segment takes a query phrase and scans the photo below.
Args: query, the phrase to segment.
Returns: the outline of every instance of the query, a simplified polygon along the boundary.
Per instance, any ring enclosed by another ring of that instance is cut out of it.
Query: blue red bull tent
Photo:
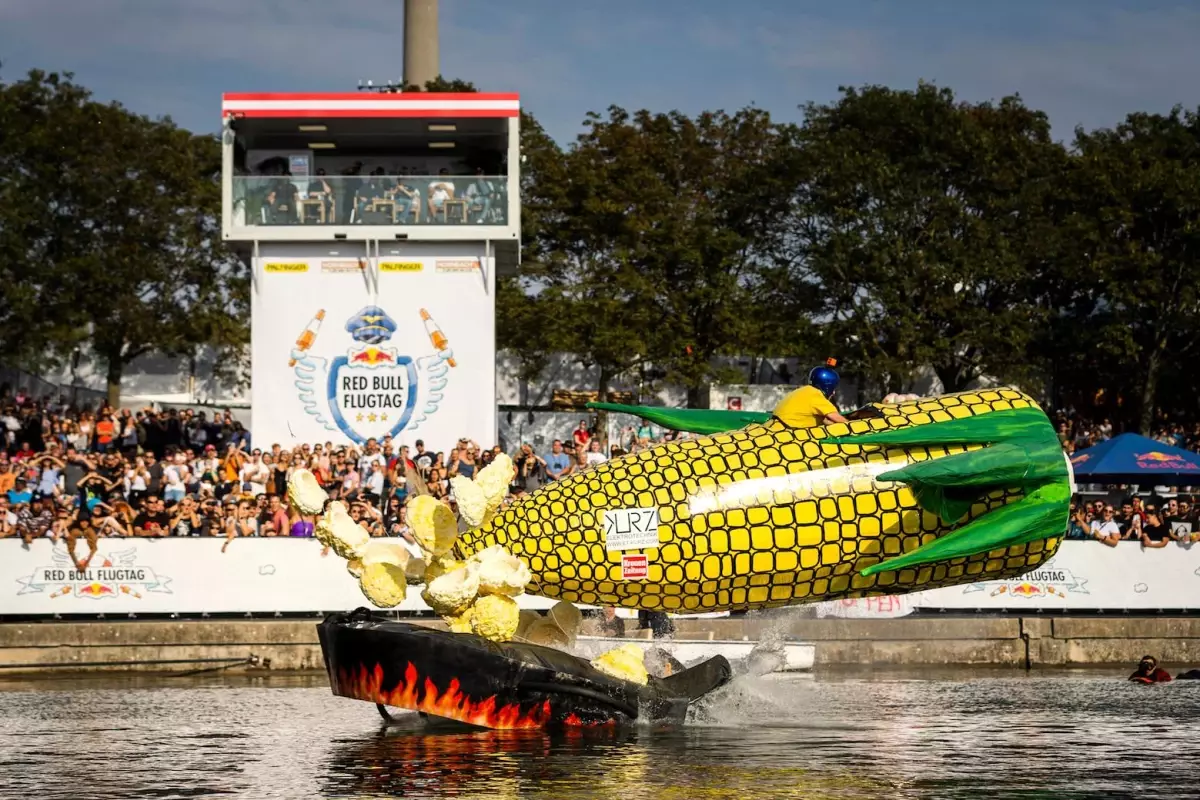
[[[1071,458],[1076,483],[1134,484],[1145,486],[1189,486],[1200,485],[1200,454],[1162,443],[1140,435],[1129,433],[1120,435],[1087,449],[1075,453]]]

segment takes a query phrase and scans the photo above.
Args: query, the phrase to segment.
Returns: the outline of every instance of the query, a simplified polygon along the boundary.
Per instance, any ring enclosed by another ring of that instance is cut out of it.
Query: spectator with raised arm
[[[592,436],[588,428],[586,420],[581,420],[572,435],[573,440],[577,448],[581,447],[586,449],[591,441]]]
[[[545,483],[545,470],[546,464],[545,460],[536,454],[530,444],[523,443],[514,463],[517,473],[515,481],[517,485],[526,492],[534,492]]]
[[[457,449],[452,454],[448,473],[451,478],[457,475],[473,479],[478,469],[477,458],[479,446],[474,442],[464,438],[459,440]]]
[[[1091,523],[1091,534],[1093,538],[1111,547],[1115,547],[1122,537],[1120,527],[1115,520],[1115,509],[1110,505],[1106,505],[1100,519],[1093,519]]]

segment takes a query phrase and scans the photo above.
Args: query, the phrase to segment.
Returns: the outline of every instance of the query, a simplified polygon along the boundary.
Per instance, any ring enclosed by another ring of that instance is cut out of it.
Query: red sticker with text
[[[648,560],[646,555],[642,554],[632,554],[628,555],[623,555],[621,563],[622,579],[627,580],[646,580],[648,573]]]

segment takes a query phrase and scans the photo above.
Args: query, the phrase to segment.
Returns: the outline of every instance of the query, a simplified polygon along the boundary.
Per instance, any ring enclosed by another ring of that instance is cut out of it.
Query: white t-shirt
[[[250,484],[250,491],[253,496],[257,496],[266,493],[266,482],[269,478],[269,471],[261,462],[257,464],[248,461],[242,468],[240,475],[241,482]]]
[[[589,451],[585,453],[585,460],[587,465],[592,466],[600,464],[607,460],[607,458],[603,452]]]
[[[186,468],[176,465],[170,465],[164,471],[165,488],[175,490],[185,490],[186,488],[183,480],[183,476],[186,472]]]
[[[370,472],[367,477],[366,486],[367,491],[377,495],[382,495],[384,490],[384,474],[381,467]]]
[[[358,464],[358,471],[364,475],[368,472],[370,466],[374,465],[382,469],[386,469],[386,460],[381,451],[377,453],[360,457]]]
[[[1090,527],[1092,534],[1099,533],[1106,538],[1114,534],[1120,535],[1120,527],[1116,522],[1111,520],[1105,521],[1097,520],[1093,520]]]

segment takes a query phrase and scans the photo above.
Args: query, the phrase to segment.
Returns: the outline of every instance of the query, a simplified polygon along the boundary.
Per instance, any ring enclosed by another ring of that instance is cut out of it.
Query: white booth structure
[[[448,450],[463,436],[489,447],[495,440],[495,293],[497,269],[514,269],[520,258],[519,97],[514,94],[351,93],[347,94],[226,94],[223,99],[223,236],[252,270],[252,437],[256,445],[359,444],[389,436],[399,445],[424,439],[431,450]]]

